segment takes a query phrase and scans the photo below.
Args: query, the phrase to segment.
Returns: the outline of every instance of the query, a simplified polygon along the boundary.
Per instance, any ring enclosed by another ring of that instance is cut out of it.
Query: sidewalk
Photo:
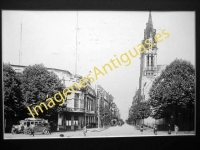
[[[143,130],[152,130],[154,129],[144,126],[143,125]],[[132,125],[131,126],[135,127],[136,130],[140,130],[140,126],[136,126]]]
[[[195,135],[195,131],[178,131],[178,134],[176,135]],[[152,132],[153,134],[153,129],[145,126],[143,128],[145,132],[149,133]],[[158,135],[168,135],[168,131],[158,131],[160,130],[157,131]],[[140,130],[140,126],[138,126],[130,125],[133,126],[136,130]],[[175,135],[175,132],[173,131],[171,131],[171,135]]]
[[[92,128],[94,129],[90,131],[93,132],[100,132],[109,128],[111,126],[107,125],[109,126],[105,126],[98,129],[99,128]]]

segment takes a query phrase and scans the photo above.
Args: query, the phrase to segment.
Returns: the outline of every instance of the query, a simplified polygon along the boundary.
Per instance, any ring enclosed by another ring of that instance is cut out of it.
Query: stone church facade
[[[147,101],[149,99],[149,95],[148,93],[156,77],[158,77],[164,69],[165,69],[166,65],[158,65],[157,62],[158,52],[157,43],[154,37],[156,33],[156,29],[153,28],[153,23],[151,13],[150,11],[149,16],[148,23],[146,23],[146,29],[144,29],[144,40],[142,40],[142,44],[145,46],[146,50],[145,52],[140,55],[140,71],[138,95],[139,95],[139,100],[145,102],[143,101]],[[155,124],[160,125],[165,123],[165,120],[163,119],[156,120],[151,117],[147,117],[149,118],[142,120],[141,119],[139,124],[144,123],[145,125],[152,126]],[[148,43],[152,43],[152,47],[148,46],[150,45],[145,45],[145,40],[149,39],[148,40]]]

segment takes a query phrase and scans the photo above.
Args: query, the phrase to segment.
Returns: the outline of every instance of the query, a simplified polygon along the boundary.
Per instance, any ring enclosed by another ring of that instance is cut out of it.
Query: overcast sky
[[[22,53],[20,61],[20,65],[30,65],[42,63],[47,67],[67,70],[74,74],[75,71],[76,49],[78,54],[77,73],[85,77],[95,66],[102,70],[101,66],[110,63],[110,59],[114,59],[118,58],[124,53],[140,44],[144,37],[144,30],[148,21],[149,11],[77,11],[2,11],[2,40],[3,62],[8,62],[12,64],[19,65],[19,49]],[[195,12],[163,12],[156,12],[152,11],[153,28],[160,34],[164,28],[170,35],[170,37],[157,45],[158,47],[157,64],[160,65],[164,64],[168,66],[174,59],[179,58],[190,61],[194,66],[195,62]],[[128,115],[128,108],[130,107],[136,90],[139,86],[140,56],[131,59],[131,65],[125,66],[126,62],[121,66],[110,71],[105,76],[99,75],[98,83],[108,92],[113,95],[120,111],[122,119],[127,119]],[[21,24],[22,22],[22,36],[20,36]]]

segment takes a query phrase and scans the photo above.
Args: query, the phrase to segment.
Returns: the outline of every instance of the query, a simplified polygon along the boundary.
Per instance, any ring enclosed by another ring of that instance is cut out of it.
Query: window
[[[68,126],[71,126],[71,120],[68,120]]]
[[[71,117],[70,116],[66,116],[66,126],[71,126]]]
[[[153,66],[153,55],[151,55],[151,66]]]
[[[82,98],[80,101],[80,108],[84,108],[84,100]]]
[[[74,106],[75,108],[79,108],[79,93],[75,93],[74,102]]]
[[[91,110],[94,111],[94,103],[95,102],[91,101]]]

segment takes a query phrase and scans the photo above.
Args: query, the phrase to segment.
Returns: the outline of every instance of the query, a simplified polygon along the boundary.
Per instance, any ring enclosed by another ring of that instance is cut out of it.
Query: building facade
[[[52,124],[53,128],[56,128],[57,131],[62,130],[72,130],[79,129],[83,128],[86,124],[91,127],[91,123],[95,123],[96,122],[95,118],[96,96],[95,90],[89,83],[87,87],[83,89],[80,89],[80,90],[76,87],[75,93],[72,93],[72,96],[67,99],[65,103],[59,111],[58,109],[58,113],[56,117],[51,116],[50,120],[49,121],[53,123]],[[78,75],[73,75],[68,71],[59,69],[51,68],[47,68],[48,71],[51,71],[55,73],[65,86],[67,88],[68,88],[74,83],[79,83],[79,81],[82,77]],[[23,72],[23,71],[26,66],[16,65],[11,65],[12,68],[17,72]]]
[[[161,71],[165,69],[166,65],[158,65],[157,62],[157,58],[158,54],[157,51],[158,51],[156,39],[155,41],[154,37],[156,33],[156,29],[153,28],[153,23],[151,13],[150,11],[149,16],[148,23],[146,23],[146,29],[144,29],[144,40],[142,40],[142,44],[145,46],[146,50],[145,52],[140,55],[140,68],[139,87],[138,94],[135,94],[139,96],[137,97],[135,97],[135,103],[137,98],[141,101],[148,101],[149,97],[149,95],[148,93],[156,77],[157,77],[160,75]],[[160,119],[156,120],[151,117],[146,118],[148,119],[144,119],[144,124],[151,126],[152,126],[155,124],[164,124],[164,119]],[[151,48],[150,46],[145,44],[145,40],[146,40],[153,45],[152,46]],[[142,120],[140,120],[139,123],[140,125],[142,122]]]
[[[89,81],[88,82],[88,86],[85,88],[81,88],[79,89],[78,85],[79,81],[82,77],[79,75],[74,75],[72,74],[68,71],[59,69],[51,68],[47,68],[48,71],[51,71],[55,73],[62,82],[66,88],[70,88],[73,83],[74,85],[74,91],[76,92],[72,92],[70,97],[66,98],[65,104],[61,107],[59,107],[57,114],[54,115],[56,116],[50,116],[49,121],[52,125],[52,129],[53,128],[58,131],[64,131],[77,130],[81,129],[86,125],[89,127],[97,127],[98,125],[98,116],[99,118],[99,123],[100,127],[102,127],[109,124],[113,116],[114,117],[120,117],[119,110],[114,102],[114,97],[103,89],[100,85],[97,85],[94,89],[91,85]],[[28,66],[15,65],[11,65],[12,68],[17,72],[23,72],[23,70]]]

